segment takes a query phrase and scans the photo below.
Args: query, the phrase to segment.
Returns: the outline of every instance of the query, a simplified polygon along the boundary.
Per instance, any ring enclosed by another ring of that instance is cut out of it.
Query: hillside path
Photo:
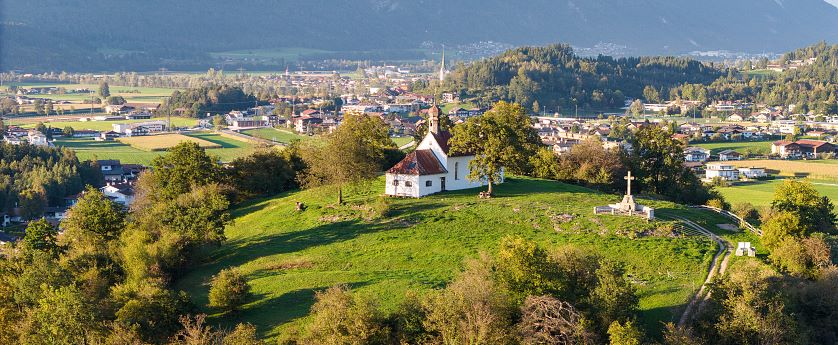
[[[715,241],[719,246],[719,250],[714,256],[704,283],[688,304],[678,323],[678,326],[684,326],[696,312],[703,308],[710,297],[710,293],[708,290],[708,285],[717,274],[724,274],[728,265],[729,260],[732,253],[732,247],[728,242],[702,226],[694,222],[684,218],[673,216],[673,218],[681,222],[686,226],[694,230],[699,232]]]

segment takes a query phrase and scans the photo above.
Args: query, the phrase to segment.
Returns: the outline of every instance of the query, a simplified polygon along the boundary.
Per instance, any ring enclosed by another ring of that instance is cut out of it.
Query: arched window
[[[454,169],[454,178],[455,180],[459,180],[459,162],[455,162]]]

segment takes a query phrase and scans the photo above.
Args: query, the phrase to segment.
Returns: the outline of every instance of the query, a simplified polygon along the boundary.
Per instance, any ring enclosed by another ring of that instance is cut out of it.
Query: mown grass
[[[45,120],[44,118],[37,119],[13,119],[13,124],[18,125],[24,128],[34,128],[39,122],[43,122],[45,125],[56,128],[72,127],[76,130],[112,131],[114,124],[129,123],[138,123],[142,122],[168,120],[167,118],[154,118],[150,120],[127,120],[105,121],[68,121],[64,118],[58,118],[53,121]],[[171,117],[172,126],[177,127],[192,127],[197,125],[197,119],[193,118],[179,117]]]
[[[55,141],[55,145],[72,149],[80,160],[97,159],[117,159],[124,163],[141,164],[148,165],[156,157],[165,153],[165,151],[159,151],[151,152],[138,149],[117,141],[98,142],[91,138],[60,138]],[[252,144],[226,137],[213,133],[191,133],[186,135],[219,145],[220,148],[207,149],[208,153],[217,157],[225,163],[253,152],[254,148]]]
[[[461,269],[464,258],[475,257],[481,252],[494,253],[500,240],[511,235],[533,240],[552,250],[565,245],[572,245],[625,263],[639,293],[642,321],[654,333],[658,332],[662,322],[675,321],[684,304],[702,283],[717,245],[704,237],[641,237],[633,240],[628,234],[656,227],[663,223],[634,218],[592,214],[593,207],[619,201],[619,196],[601,194],[584,188],[551,181],[515,178],[497,187],[497,197],[489,200],[477,199],[477,190],[450,192],[419,199],[393,199],[379,197],[384,188],[383,178],[346,192],[349,200],[345,206],[335,206],[336,190],[328,187],[291,193],[242,205],[234,211],[235,223],[226,229],[227,241],[220,247],[208,253],[204,264],[197,266],[177,282],[176,286],[189,292],[197,306],[207,305],[208,282],[219,270],[232,267],[240,269],[247,277],[255,297],[238,313],[229,317],[204,308],[216,321],[228,326],[241,321],[253,323],[264,336],[275,336],[292,325],[303,322],[313,302],[315,292],[337,284],[348,284],[360,294],[372,296],[385,311],[392,311],[408,290],[427,291],[445,286]],[[702,216],[702,212],[665,202],[643,201],[662,210]],[[308,207],[302,212],[294,211],[298,200]]]
[[[753,154],[765,155],[770,154],[772,141],[743,141],[739,142],[729,142],[707,143],[698,143],[693,145],[711,150],[711,154],[715,155],[721,151],[731,149],[743,154],[745,154],[747,150]]]
[[[302,141],[314,139],[315,137],[303,135],[300,135],[289,130],[272,128],[259,128],[257,129],[243,130],[242,133],[259,138],[287,144],[295,140],[300,140]]]
[[[144,151],[165,151],[183,142],[192,142],[196,143],[201,147],[207,149],[216,148],[222,148],[222,145],[207,141],[199,138],[178,134],[165,134],[161,135],[131,137],[118,138],[117,141],[118,141]]]
[[[728,187],[723,187],[717,188],[727,202],[734,204],[742,202],[750,203],[756,206],[769,206],[773,200],[775,188],[782,183],[784,179],[774,179],[776,180],[756,181],[743,183]],[[833,200],[838,200],[838,183],[826,180],[815,180],[805,179],[813,184],[814,188],[822,195],[826,196]]]
[[[164,97],[170,96],[176,89],[168,88],[137,87],[118,86],[110,85],[109,89],[111,96],[122,96],[127,102],[138,103],[158,103],[162,101]],[[77,89],[89,89],[97,93],[99,86],[95,84],[50,83],[13,83],[13,85],[25,88],[46,87],[62,87],[68,90]],[[69,93],[64,95],[56,94],[37,94],[28,96],[34,98],[46,98],[58,101],[63,101],[80,102],[96,95],[95,94],[85,93]],[[81,104],[59,105],[67,110],[71,106],[75,106],[80,109]]]

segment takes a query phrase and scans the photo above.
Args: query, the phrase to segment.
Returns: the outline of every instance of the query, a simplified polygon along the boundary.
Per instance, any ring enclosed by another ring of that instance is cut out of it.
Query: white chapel
[[[450,154],[449,141],[453,135],[447,131],[440,131],[439,124],[440,108],[435,105],[429,109],[429,118],[428,133],[413,152],[409,153],[403,160],[387,171],[385,194],[392,196],[409,197],[420,197],[444,191],[468,189],[486,185],[486,181],[471,181],[466,177],[469,173],[469,162],[476,157],[472,154]],[[499,182],[503,183],[503,175]]]

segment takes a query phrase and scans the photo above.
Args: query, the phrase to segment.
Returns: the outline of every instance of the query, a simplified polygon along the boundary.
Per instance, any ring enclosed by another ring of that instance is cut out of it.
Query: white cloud
[[[826,2],[831,4],[837,7],[838,7],[838,0],[825,0]]]

